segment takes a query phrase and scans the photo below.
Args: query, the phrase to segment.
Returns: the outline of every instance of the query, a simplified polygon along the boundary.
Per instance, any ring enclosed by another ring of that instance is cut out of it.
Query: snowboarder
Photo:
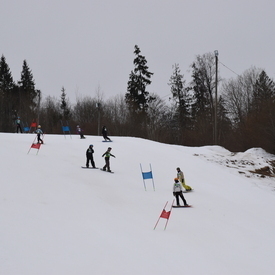
[[[107,135],[107,130],[106,126],[103,126],[102,131],[102,135],[105,141],[111,141],[111,140]]]
[[[42,144],[43,144],[43,140],[41,139],[41,135],[43,135],[43,132],[41,128],[41,125],[38,125],[38,129],[36,130],[37,136],[37,144],[41,143]]]
[[[175,178],[174,181],[173,190],[173,194],[176,198],[177,207],[178,206],[180,206],[179,200],[179,196],[181,198],[184,204],[184,206],[188,206],[188,205],[183,195],[183,193],[182,184],[180,183],[178,178]]]
[[[91,162],[92,167],[96,169],[95,164],[93,157],[94,149],[93,150],[93,145],[91,145],[93,144],[89,145],[89,147],[86,151],[86,167],[89,168],[89,162]]]
[[[177,177],[181,183],[183,187],[184,187],[186,191],[191,191],[192,189],[191,187],[185,184],[184,175],[180,168],[178,167],[176,168],[177,172]]]
[[[76,129],[78,134],[79,134],[81,139],[85,139],[84,134],[83,136],[83,132],[79,125],[78,124]]]
[[[19,130],[21,134],[22,132],[20,117],[19,116],[16,120],[16,125],[17,127],[16,130],[18,134]]]
[[[106,168],[108,172],[111,172],[110,167],[110,156],[115,157],[115,156],[110,153],[112,149],[110,146],[107,150],[102,156],[103,158],[105,155],[105,165],[102,170],[105,171],[106,171]]]

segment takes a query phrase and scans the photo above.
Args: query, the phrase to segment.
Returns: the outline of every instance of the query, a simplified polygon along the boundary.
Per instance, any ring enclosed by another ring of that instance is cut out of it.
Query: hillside
[[[12,134],[0,133],[1,172],[0,197],[1,221],[0,274],[7,275],[77,275],[95,274],[100,275],[142,274],[149,275],[167,275],[180,273],[191,275],[274,274],[275,264],[273,259],[275,222],[273,218],[275,208],[274,189],[274,177],[264,177],[256,171],[268,166],[272,174],[275,157],[258,148],[254,148],[242,153],[232,153],[218,146],[209,146],[197,148],[163,144],[138,138],[126,137],[113,137],[113,143],[103,143],[101,137],[89,136],[83,141],[78,136],[46,135],[40,150],[33,149],[27,154],[35,135],[31,134]],[[168,200],[168,211],[173,200],[172,185],[178,165],[184,171],[187,184],[194,188],[194,192],[185,194],[186,201],[194,206],[188,209],[173,209],[166,230],[164,230],[166,219],[161,219],[156,229],[153,229],[165,204]],[[85,153],[90,143],[94,145],[94,158],[97,166],[102,167],[105,161],[101,156],[110,145],[116,158],[111,159],[112,174],[98,170],[80,169],[85,163]],[[155,187],[154,191],[150,179],[146,181],[146,192],[141,178],[140,163],[146,172],[152,164]]]

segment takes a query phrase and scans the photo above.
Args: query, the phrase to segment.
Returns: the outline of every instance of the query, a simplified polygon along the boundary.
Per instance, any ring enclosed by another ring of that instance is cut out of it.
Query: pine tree
[[[40,98],[40,94],[35,88],[35,84],[34,80],[33,75],[26,61],[24,59],[21,73],[21,77],[20,81],[18,81],[20,96],[20,105],[21,113],[24,113],[25,117],[31,119],[32,119],[37,116],[36,111]]]
[[[147,61],[144,56],[141,56],[139,47],[136,44],[134,53],[136,57],[133,62],[135,67],[133,71],[131,71],[128,83],[127,92],[125,96],[126,102],[130,109],[135,112],[146,112],[148,105],[148,103],[154,99],[154,97],[150,96],[148,91],[146,90],[147,86],[151,84],[151,80],[152,73],[148,71]]]
[[[127,92],[125,95],[125,101],[127,105],[129,111],[129,115],[131,134],[137,136],[148,138],[148,113],[148,104],[154,101],[156,99],[152,96],[151,96],[147,90],[147,86],[151,84],[151,77],[154,73],[149,72],[147,64],[145,57],[141,55],[139,47],[136,44],[134,53],[136,56],[133,62],[134,64],[134,70],[130,74],[128,83]]]
[[[189,94],[189,89],[185,87],[185,81],[183,80],[184,76],[180,71],[179,64],[175,64],[172,68],[173,68],[173,73],[169,80],[169,84],[172,95],[172,99],[174,100],[175,104],[174,108],[175,110],[174,118],[172,124],[174,125],[175,135],[179,144],[183,144],[184,139],[186,143],[186,133],[190,126],[190,102],[191,98]]]
[[[0,60],[0,126],[3,132],[4,131],[12,131],[13,123],[14,120],[16,119],[14,115],[12,110],[14,107],[14,102],[15,100],[13,96],[14,94],[15,88],[15,84],[9,67],[3,54]]]
[[[273,80],[269,78],[265,71],[262,71],[259,76],[254,86],[251,107],[247,117],[246,126],[246,133],[248,142],[250,142],[249,146],[256,146],[261,147],[270,152],[275,153],[275,84]]]
[[[172,88],[170,88],[172,95],[172,97],[176,104],[176,112],[178,117],[179,123],[179,125],[184,127],[188,127],[187,122],[190,115],[190,101],[189,88],[185,88],[185,81],[183,80],[184,76],[181,72],[178,64],[176,64],[172,67],[174,70],[172,76],[171,75],[168,85]]]
[[[8,91],[11,91],[13,88],[15,84],[14,83],[12,75],[10,71],[10,69],[8,65],[4,56],[2,55],[1,59],[0,60],[0,90],[2,94]]]
[[[273,80],[268,77],[265,71],[262,71],[259,76],[254,86],[252,102],[252,108],[254,112],[256,111],[258,112],[266,108],[266,104],[267,104],[273,101],[275,96],[275,84]]]
[[[62,87],[61,92],[61,100],[60,107],[62,111],[62,119],[65,119],[63,120],[68,121],[71,117],[71,112],[70,108],[69,103],[66,97],[65,89],[66,88]]]

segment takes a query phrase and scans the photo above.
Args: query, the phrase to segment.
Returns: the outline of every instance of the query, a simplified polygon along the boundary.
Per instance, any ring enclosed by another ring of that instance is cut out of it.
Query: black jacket
[[[93,157],[94,150],[93,149],[89,147],[86,152],[86,157],[89,158]]]

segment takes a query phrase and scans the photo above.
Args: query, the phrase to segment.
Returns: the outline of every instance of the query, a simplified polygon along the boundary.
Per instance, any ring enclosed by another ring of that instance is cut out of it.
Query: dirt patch
[[[271,165],[270,166],[266,166],[258,169],[256,169],[252,171],[249,172],[260,175],[262,177],[267,177],[265,176],[271,177],[275,177],[275,161],[269,161],[267,162]]]

